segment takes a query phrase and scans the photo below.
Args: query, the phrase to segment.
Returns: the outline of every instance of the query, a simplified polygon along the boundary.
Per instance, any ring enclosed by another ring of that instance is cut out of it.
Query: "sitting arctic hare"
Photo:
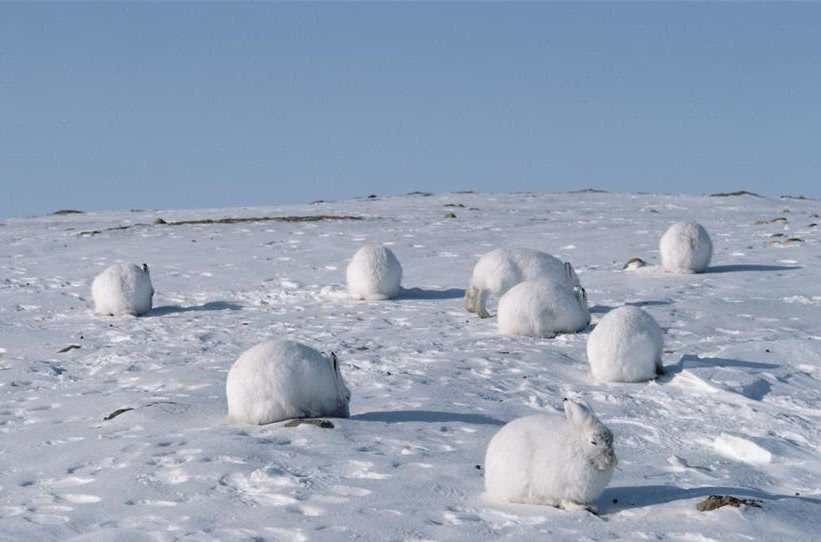
[[[227,374],[226,389],[229,417],[237,421],[260,425],[288,419],[325,416],[336,417],[349,417],[350,392],[341,374],[336,354],[326,356],[314,349],[297,342],[285,340],[263,342],[245,351],[232,366]]]
[[[663,374],[662,356],[663,346],[663,332],[651,315],[639,308],[631,306],[624,306],[611,311],[602,318],[591,333],[587,342],[587,354],[592,375],[596,380],[614,382],[635,382],[653,379],[658,375]]]
[[[400,263],[392,251],[387,247],[369,244],[362,247],[356,252],[347,268],[347,284],[350,295],[355,299],[366,300],[382,300],[394,298],[399,294],[401,288],[402,268]]]
[[[571,288],[548,280],[520,282],[505,293],[499,301],[497,319],[498,333],[504,335],[521,335],[537,337],[553,337],[561,333],[574,333],[587,327],[590,321],[590,316],[585,289],[578,287]]]
[[[611,479],[617,461],[614,450],[612,433],[593,413],[589,408],[575,401],[564,399],[565,417],[540,414],[517,419],[505,425],[489,442],[485,459],[485,487],[488,496],[497,500],[518,503],[547,505],[569,509],[591,508]]]
[[[711,240],[704,227],[696,223],[676,223],[669,227],[660,240],[660,254],[662,266],[666,271],[674,273],[698,273],[706,270],[711,260],[713,248]]]
[[[489,294],[501,296],[518,283],[528,280],[549,279],[569,287],[580,286],[580,282],[572,265],[544,252],[522,248],[499,248],[486,253],[478,260],[473,269],[470,284],[465,293],[465,306],[467,311],[476,313],[483,318],[489,317],[486,307]]]
[[[111,265],[94,278],[91,288],[95,314],[108,316],[141,315],[151,310],[154,291],[147,264],[137,265],[123,263]]]

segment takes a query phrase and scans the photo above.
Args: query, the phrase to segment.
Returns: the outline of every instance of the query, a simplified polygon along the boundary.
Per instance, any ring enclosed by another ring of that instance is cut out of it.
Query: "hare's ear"
[[[572,283],[577,283],[578,281],[576,273],[571,263],[566,261],[564,264],[567,277]]]
[[[595,423],[596,419],[591,410],[583,404],[570,399],[565,398],[563,401],[566,417],[571,424],[575,426],[580,426],[589,425]]]
[[[339,371],[338,364],[338,360],[337,356],[335,352],[331,352],[331,356],[332,364],[334,371],[337,372]]]
[[[142,266],[142,270],[147,273],[149,272],[149,268],[147,264],[145,263],[143,263]]]

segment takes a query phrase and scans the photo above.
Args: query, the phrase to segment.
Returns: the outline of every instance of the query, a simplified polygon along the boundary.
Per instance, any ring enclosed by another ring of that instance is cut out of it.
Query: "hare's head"
[[[327,357],[333,371],[337,394],[337,411],[335,414],[339,417],[348,417],[350,413],[349,405],[351,397],[351,393],[345,382],[341,372],[340,366],[337,355],[332,351]]]
[[[595,415],[590,408],[581,403],[565,398],[564,403],[565,414],[574,431],[574,435],[578,440],[578,444],[585,459],[598,470],[606,470],[614,468],[617,463],[613,443],[613,436],[611,432]]]

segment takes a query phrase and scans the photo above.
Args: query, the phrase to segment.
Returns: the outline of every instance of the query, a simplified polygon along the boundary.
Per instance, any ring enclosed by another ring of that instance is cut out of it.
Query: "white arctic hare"
[[[486,253],[478,260],[473,269],[470,284],[465,293],[465,306],[468,312],[473,312],[484,318],[489,316],[486,309],[488,294],[500,296],[520,282],[547,278],[569,287],[580,286],[580,282],[572,265],[544,252],[523,248],[499,248]]]
[[[402,268],[400,263],[392,251],[387,247],[369,244],[362,247],[355,253],[347,268],[347,284],[350,295],[355,299],[368,300],[382,300],[394,298],[399,294],[401,288]]]
[[[579,287],[570,288],[550,280],[523,281],[506,292],[499,301],[497,317],[497,328],[499,333],[505,335],[521,335],[539,337],[552,337],[561,333],[574,333],[587,327],[590,321],[590,314],[584,289]]]
[[[298,342],[285,340],[263,342],[243,352],[229,370],[226,382],[226,391],[229,417],[237,421],[261,425],[287,419],[324,416],[339,417],[349,417],[350,394],[341,373],[336,355],[326,356],[316,350]]]
[[[631,306],[624,306],[611,311],[602,318],[591,333],[587,342],[587,354],[592,376],[597,380],[615,382],[637,382],[652,379],[663,373],[662,357],[663,345],[663,332],[651,315],[639,308]]]
[[[122,264],[111,265],[94,278],[91,288],[95,314],[108,316],[137,315],[143,314],[151,310],[154,291],[151,281],[148,265]]]
[[[660,254],[662,266],[666,271],[674,273],[698,273],[706,270],[711,260],[713,248],[711,240],[704,227],[696,223],[676,223],[669,227],[660,240]]]
[[[540,414],[517,419],[504,426],[489,442],[485,459],[485,487],[488,496],[497,500],[517,503],[540,504],[572,509],[590,507],[601,494],[611,479],[617,461],[614,450],[612,433],[593,413],[589,408],[580,403],[565,398],[564,405],[565,417]]]

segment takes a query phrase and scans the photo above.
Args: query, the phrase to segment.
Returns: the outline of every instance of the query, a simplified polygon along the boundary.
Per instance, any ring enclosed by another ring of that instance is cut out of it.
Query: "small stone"
[[[725,506],[732,506],[737,508],[743,505],[757,508],[761,508],[762,501],[758,499],[754,499],[738,498],[733,496],[721,495],[711,495],[704,500],[696,505],[697,510],[701,512],[716,510]]]
[[[331,429],[335,427],[333,423],[328,420],[316,419],[295,419],[288,421],[285,425],[285,427],[292,428],[297,427],[304,424],[313,425],[320,428],[327,429]]]
[[[630,271],[646,266],[648,264],[644,260],[638,257],[632,257],[624,264],[623,269]]]

